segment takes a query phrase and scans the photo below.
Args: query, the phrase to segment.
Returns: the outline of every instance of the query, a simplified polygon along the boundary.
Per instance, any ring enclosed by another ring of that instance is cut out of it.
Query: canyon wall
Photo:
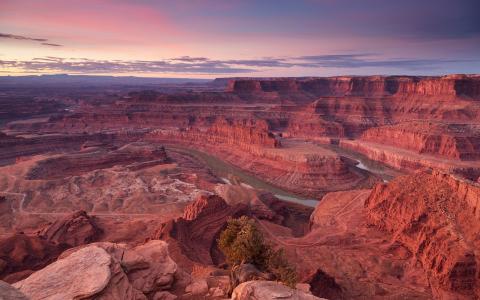
[[[164,129],[154,130],[147,134],[147,138],[167,138],[173,141],[178,140],[193,143],[198,143],[207,146],[221,145],[232,148],[232,150],[241,149],[253,153],[260,151],[264,148],[277,148],[281,147],[280,141],[273,133],[269,131],[269,127],[266,121],[258,119],[228,120],[224,118],[219,118],[209,126],[204,126]]]
[[[254,145],[272,148],[280,147],[280,142],[269,130],[268,124],[263,120],[241,120],[229,121],[225,119],[218,119],[212,126],[207,129],[206,134],[207,142],[215,144],[219,143],[234,146],[238,146],[243,148],[247,148],[251,145]]]
[[[271,92],[287,93],[300,92],[310,93],[316,96],[361,96],[365,97],[380,96],[404,96],[408,95],[429,96],[458,96],[475,98],[480,96],[480,79],[478,76],[456,75],[451,75],[440,77],[389,76],[347,77],[343,76],[339,77],[311,78],[289,78],[267,79],[256,78],[246,79],[234,79],[227,82],[226,90],[235,93],[248,93]]]
[[[305,145],[301,143],[289,142],[284,145],[269,131],[266,122],[261,120],[236,122],[229,122],[222,120],[214,123],[211,127],[163,130],[155,130],[147,135],[145,139],[165,143],[176,143],[199,149],[212,154],[236,166],[246,170],[275,185],[284,187],[299,194],[311,197],[321,196],[325,191],[342,190],[354,187],[365,187],[369,186],[378,179],[353,169],[354,163],[338,155],[332,151],[319,147]]]
[[[474,125],[456,124],[446,124],[431,122],[417,122],[400,123],[395,125],[377,127],[366,130],[361,136],[361,140],[390,145],[415,151],[420,154],[429,154],[441,156],[452,159],[465,160],[476,160],[480,158],[480,128]]]
[[[388,184],[378,184],[365,202],[369,223],[374,225],[391,233],[393,241],[400,242],[414,254],[414,258],[421,263],[429,279],[434,293],[439,298],[470,299],[474,294],[479,297],[479,257],[478,251],[480,244],[478,233],[480,229],[480,213],[478,209],[480,204],[480,185],[469,181],[460,179],[452,175],[434,171],[430,173],[423,172],[397,178]]]

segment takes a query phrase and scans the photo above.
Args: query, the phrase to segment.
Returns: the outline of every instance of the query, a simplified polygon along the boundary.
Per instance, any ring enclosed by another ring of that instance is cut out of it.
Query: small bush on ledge
[[[247,263],[252,264],[257,267],[260,271],[270,273],[274,275],[276,279],[293,288],[294,288],[297,282],[297,277],[295,268],[290,265],[287,260],[283,249],[275,250],[265,242],[262,232],[257,227],[254,220],[245,216],[235,219],[228,220],[227,228],[221,234],[218,240],[219,247],[225,256],[228,263],[231,267]]]

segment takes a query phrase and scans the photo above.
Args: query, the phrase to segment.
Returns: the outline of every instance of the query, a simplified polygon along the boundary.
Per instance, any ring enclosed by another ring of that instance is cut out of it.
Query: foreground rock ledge
[[[149,299],[157,293],[163,295],[164,290],[171,288],[177,268],[176,264],[170,257],[168,253],[168,246],[164,241],[152,240],[143,245],[128,249],[126,245],[104,242],[96,243],[65,251],[57,261],[34,273],[28,278],[13,285],[27,296],[33,300],[40,299],[58,300],[77,299]]]
[[[102,248],[95,246],[91,246],[82,249],[72,254],[66,259],[62,259],[33,274],[24,280],[14,284],[14,286],[30,298],[35,299],[79,299],[88,297],[100,292],[107,286],[111,277],[110,265],[111,263],[111,256]]]
[[[241,284],[236,287],[232,294],[232,300],[272,300],[277,299],[300,300],[316,300],[323,299],[299,290],[292,289],[280,283],[275,282],[271,281],[262,281],[251,281],[245,282]]]

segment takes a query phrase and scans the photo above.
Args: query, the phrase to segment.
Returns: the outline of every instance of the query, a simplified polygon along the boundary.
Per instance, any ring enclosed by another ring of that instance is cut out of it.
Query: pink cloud
[[[41,32],[67,39],[75,40],[76,36],[86,38],[91,37],[95,40],[103,38],[110,40],[116,39],[127,41],[131,40],[160,39],[178,34],[179,30],[173,21],[164,13],[148,6],[137,3],[127,3],[119,1],[107,0],[63,1],[59,0],[47,1],[38,1],[32,0],[22,1],[22,6],[16,1],[6,1],[0,5],[0,24],[7,25],[11,28],[17,28],[29,33]]]

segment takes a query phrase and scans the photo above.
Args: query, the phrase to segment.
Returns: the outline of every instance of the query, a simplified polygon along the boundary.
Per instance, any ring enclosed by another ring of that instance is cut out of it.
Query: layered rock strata
[[[82,144],[88,141],[95,141],[104,143],[113,142],[115,137],[110,134],[97,134],[87,135],[89,134],[81,135],[70,134],[68,135],[58,134],[34,136],[18,136],[8,135],[0,132],[0,164],[4,161],[11,161],[20,160],[24,157],[49,152],[57,153],[72,150],[76,150],[80,149]]]
[[[80,175],[91,171],[110,168],[116,165],[129,165],[134,169],[138,169],[142,167],[158,164],[163,164],[167,162],[168,158],[164,148],[160,146],[137,142],[125,145],[120,148],[115,150],[95,149],[78,153],[63,155],[39,161],[35,167],[31,169],[27,175],[27,179],[57,179],[69,176]]]
[[[80,211],[67,216],[56,221],[33,234],[16,233],[0,240],[0,274],[1,278],[9,282],[13,282],[23,278],[36,270],[45,266],[50,263],[58,257],[60,253],[66,249],[92,242],[98,239],[103,231],[98,227],[93,218],[89,216],[84,212]]]
[[[423,267],[429,279],[436,297],[441,298],[459,297],[468,298],[478,294],[479,282],[478,278],[479,270],[479,262],[477,250],[480,242],[477,234],[480,227],[478,208],[480,199],[480,188],[478,184],[457,178],[455,176],[438,172],[428,173],[421,172],[410,176],[400,177],[389,183],[377,185],[365,203],[368,213],[368,219],[370,223],[391,233],[393,241],[399,242],[410,250]]]
[[[430,122],[420,122],[416,122],[400,123],[395,125],[372,128],[366,131],[362,134],[361,139],[366,141],[385,144],[414,151],[420,154],[427,154],[445,157],[449,159],[466,160],[478,160],[480,157],[480,127],[477,125],[455,124],[450,124]]]
[[[300,92],[310,93],[316,96],[362,96],[366,97],[391,95],[398,96],[408,95],[431,96],[455,96],[476,97],[480,97],[480,80],[478,76],[454,75],[449,76],[435,77],[389,76],[349,77],[345,76],[320,78],[301,78],[255,79],[257,78],[247,79],[242,78],[229,80],[227,83],[227,90],[236,93],[247,93],[270,92],[289,93]]]

